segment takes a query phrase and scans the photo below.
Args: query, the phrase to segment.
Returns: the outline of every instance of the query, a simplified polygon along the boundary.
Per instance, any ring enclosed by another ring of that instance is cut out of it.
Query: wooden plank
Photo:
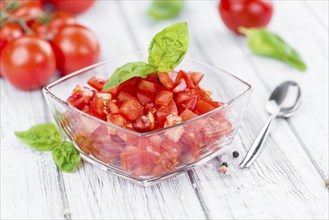
[[[254,167],[247,171],[237,169],[238,160],[233,161],[233,174],[229,177],[219,175],[214,167],[208,169],[199,167],[195,172],[191,172],[192,179],[197,183],[197,190],[211,218],[251,218],[255,217],[270,218],[306,218],[315,217],[320,218],[327,217],[328,194],[320,177],[285,120],[279,120],[264,151],[260,156]],[[255,91],[248,109],[246,119],[242,125],[234,146],[239,146],[242,151],[241,146],[249,147],[253,139],[267,118],[264,107],[269,89],[265,87],[258,75],[254,73],[254,67],[245,59],[245,55],[237,45],[237,37],[226,31],[218,16],[215,3],[193,1],[189,3],[180,18],[165,22],[151,23],[144,14],[148,6],[126,1],[122,3],[126,12],[129,16],[130,27],[140,46],[145,47],[154,34],[163,27],[178,20],[187,20],[189,24],[192,38],[190,44],[190,52],[193,56],[229,70],[255,85]],[[218,166],[218,162],[214,161],[213,166]],[[194,15],[187,18],[187,14]]]
[[[240,39],[237,40],[246,57],[255,68],[262,81],[270,90],[275,85],[285,80],[295,80],[300,84],[302,91],[302,104],[296,115],[287,121],[300,141],[302,145],[323,178],[328,178],[329,172],[328,137],[328,47],[329,49],[328,29],[323,28],[318,22],[305,5],[297,1],[279,1],[275,3],[277,11],[270,28],[276,32],[299,51],[308,66],[307,72],[303,73],[293,69],[284,64],[272,60],[250,55],[249,49],[245,46],[245,42]],[[287,16],[290,12],[290,8],[294,8],[294,16],[288,19]]]
[[[64,174],[63,178],[68,199],[69,206],[73,219],[106,219],[110,218],[117,219],[176,219],[191,218],[204,219],[205,216],[198,199],[193,190],[186,174],[180,175],[179,177],[166,181],[162,184],[146,188],[130,183],[122,179],[98,169],[87,163],[76,174]],[[107,2],[103,1],[99,1],[89,12],[78,17],[78,21],[93,29],[98,36],[102,49],[102,58],[105,59],[136,50],[136,46],[123,17],[121,9],[115,1]],[[103,16],[94,16],[99,13]]]
[[[64,208],[58,183],[58,175],[57,170],[51,159],[51,154],[34,151],[15,137],[13,132],[25,130],[34,125],[46,121],[45,114],[45,107],[42,102],[43,98],[40,91],[28,92],[20,91],[15,89],[1,78],[0,80],[1,98],[1,196],[1,219],[63,219],[63,212]]]
[[[309,0],[307,1],[303,1],[303,2],[310,10],[310,11],[313,15],[324,28],[328,29],[329,25],[329,1],[325,0]]]

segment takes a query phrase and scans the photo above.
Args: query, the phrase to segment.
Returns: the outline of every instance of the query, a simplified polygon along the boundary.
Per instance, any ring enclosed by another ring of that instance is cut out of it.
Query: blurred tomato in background
[[[219,4],[219,12],[222,19],[225,24],[228,28],[236,33],[240,34],[238,30],[239,27],[244,27],[248,28],[255,27],[264,27],[268,24],[271,19],[273,12],[273,3],[268,0],[221,0]]]
[[[4,77],[13,85],[17,88],[25,90],[30,90],[38,88],[48,82],[48,81],[54,73],[56,68],[56,63],[55,56],[52,49],[50,44],[46,41],[39,38],[35,36],[30,35],[26,35],[18,38],[8,43],[2,52],[0,62],[1,67],[1,71]]]
[[[95,0],[49,0],[49,2],[55,6],[55,8],[62,10],[68,11],[76,14],[84,12],[92,6],[95,2]]]

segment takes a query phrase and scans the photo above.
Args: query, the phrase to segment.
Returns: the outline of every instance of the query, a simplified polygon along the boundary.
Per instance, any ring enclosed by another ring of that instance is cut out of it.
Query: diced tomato
[[[156,114],[157,118],[157,121],[160,125],[160,127],[164,127],[163,126],[166,120],[166,118],[169,114],[178,115],[178,110],[176,105],[174,101],[175,100],[171,100],[167,107],[163,106],[159,108]]]
[[[182,122],[182,118],[180,116],[173,114],[168,114],[170,115],[166,116],[166,120],[164,126],[165,127],[173,126],[174,125],[178,124]]]
[[[139,101],[142,105],[146,105],[144,104],[152,102],[154,101],[154,95],[153,95],[149,93],[138,91],[137,90],[136,95]]]
[[[193,81],[195,86],[199,86],[198,85],[204,76],[205,75],[199,72],[189,72],[188,75],[189,73],[190,77]]]
[[[145,80],[141,79],[138,85],[138,89],[141,91],[148,93],[156,93],[157,91],[155,83]]]
[[[122,144],[114,143],[112,141],[111,135],[109,132],[108,127],[104,125],[101,125],[91,133],[91,138],[93,142],[92,147],[92,152],[95,157],[100,160],[106,163],[110,163],[114,160],[118,158],[120,154],[123,150],[123,146]]]
[[[152,74],[150,74],[144,79],[146,80],[154,83],[158,83],[158,81],[156,76],[153,72]]]
[[[214,106],[210,103],[202,99],[199,99],[196,104],[195,109],[202,114],[206,113],[216,108],[215,106]]]
[[[144,107],[144,112],[148,113],[146,112],[152,112],[154,115],[158,109],[155,104],[156,103],[150,102],[149,102],[145,104]]]
[[[90,104],[91,109],[90,110],[93,115],[101,119],[107,120],[106,119],[106,109],[105,107],[110,99],[111,99],[111,94],[107,93],[97,93],[92,100]]]
[[[155,124],[155,121],[153,113],[150,112],[146,115],[144,115],[139,118],[138,117],[134,123],[133,122],[133,127],[136,131],[143,132],[150,131],[154,128]]]
[[[82,85],[77,85],[74,89],[71,95],[71,96],[68,97],[67,102],[71,105],[75,107],[80,110],[86,105],[88,105],[94,96],[94,92],[90,89],[86,87],[80,86]]]
[[[105,91],[107,91],[111,94],[113,98],[116,98],[119,93],[119,86],[114,86],[116,87],[113,87],[108,90]]]
[[[143,106],[137,101],[133,99],[131,99],[126,101],[125,101],[120,107],[119,111],[121,115],[125,117],[126,119],[134,121],[135,120],[143,115]]]
[[[182,119],[184,121],[197,117],[198,115],[191,111],[192,110],[186,109],[180,114],[180,116]]]
[[[211,96],[211,92],[200,88],[201,87],[196,87],[198,88],[191,89],[191,93],[194,94],[198,95],[199,97],[205,99],[203,100],[212,101]]]
[[[173,99],[173,93],[169,91],[163,90],[155,97],[155,103],[158,105],[164,106],[168,106],[169,102]]]
[[[185,103],[182,103],[182,106],[187,109],[193,110],[195,107],[197,102],[197,98],[194,98],[190,100]]]
[[[135,93],[136,88],[136,84],[139,80],[139,78],[135,77],[132,78],[126,81],[119,85],[119,92],[123,92],[122,91],[127,93],[131,95]]]
[[[178,84],[182,81],[183,78],[187,86],[187,88],[191,88],[190,89],[195,87],[194,81],[191,79],[189,74],[181,70],[178,73],[175,83]]]
[[[114,102],[110,101],[107,103],[107,112],[110,114],[118,114],[119,112],[119,108]]]
[[[112,123],[118,126],[123,127],[125,126],[126,122],[126,121],[121,115],[117,114],[112,114],[107,116],[107,121]]]
[[[127,92],[122,91],[118,94],[117,99],[118,101],[123,102],[130,100],[134,100],[138,102],[138,100],[133,96],[127,93]]]
[[[104,79],[97,76],[94,76],[90,78],[87,82],[89,85],[98,91],[102,91],[103,90],[103,86],[104,86],[106,82],[107,84],[107,80]]]
[[[161,83],[167,90],[172,90],[174,86],[174,80],[173,80],[170,78],[168,73],[166,72],[158,72],[158,76]]]
[[[192,94],[189,92],[181,92],[177,94],[175,98],[175,100],[178,105],[184,103],[185,103],[193,99],[196,99],[197,97],[197,95],[193,94]]]
[[[187,85],[184,79],[181,79],[179,83],[177,85],[173,90],[173,92],[177,93],[180,92],[184,91],[187,87]]]

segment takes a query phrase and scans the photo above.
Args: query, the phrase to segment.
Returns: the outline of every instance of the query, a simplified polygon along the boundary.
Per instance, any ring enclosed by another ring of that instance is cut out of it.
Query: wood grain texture
[[[137,50],[147,48],[152,36],[164,27],[177,21],[188,20],[191,35],[189,56],[222,68],[251,83],[254,90],[245,118],[233,143],[222,158],[217,158],[203,166],[151,187],[146,188],[135,185],[86,163],[79,171],[73,174],[63,174],[58,172],[51,159],[51,154],[34,151],[14,137],[13,132],[26,129],[35,124],[48,121],[50,118],[40,92],[25,92],[16,90],[0,78],[1,132],[1,219],[207,219],[252,219],[256,218],[283,219],[329,219],[328,191],[323,185],[323,178],[328,178],[328,12],[328,1],[275,1],[275,13],[269,28],[278,33],[300,52],[309,67],[307,73],[301,73],[282,63],[252,55],[246,46],[244,37],[238,37],[228,31],[221,22],[217,10],[218,1],[186,1],[186,6],[183,12],[178,18],[168,21],[154,22],[145,15],[151,1],[98,1],[88,12],[78,16],[78,21],[93,30],[99,39],[102,50],[102,60]],[[254,165],[248,171],[236,168],[268,116],[264,105],[270,92],[278,83],[288,79],[296,80],[302,86],[303,96],[303,104],[297,114],[288,120],[280,119],[276,121],[265,147]],[[216,169],[222,161],[227,161],[229,165],[229,173],[225,175],[218,173]],[[239,159],[232,159],[231,154],[232,150],[237,150],[241,153]],[[68,209],[72,215],[64,216],[63,209]]]

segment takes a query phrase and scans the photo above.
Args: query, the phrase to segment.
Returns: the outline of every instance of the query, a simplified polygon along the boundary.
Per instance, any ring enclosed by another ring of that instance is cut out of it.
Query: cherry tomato
[[[61,28],[55,37],[53,41],[58,67],[60,72],[65,75],[95,63],[98,61],[100,53],[100,48],[99,43],[95,35],[88,29],[80,25],[77,24],[73,25],[66,25]]]
[[[16,4],[16,9],[14,10],[8,10],[7,12],[11,17],[20,18],[30,18],[38,16],[42,14],[43,14],[42,8],[42,4],[40,0],[6,0],[0,2],[0,9],[1,9],[5,8],[8,4]]]
[[[8,42],[9,42],[19,37],[23,34],[23,31],[20,26],[16,23],[7,23],[4,27],[0,27],[0,57],[2,51]],[[0,77],[1,75],[1,69],[0,71]]]
[[[239,34],[238,28],[242,26],[247,28],[254,27],[265,27],[269,22],[272,16],[273,10],[273,2],[266,0],[221,0],[219,4],[219,12],[222,19],[226,26],[234,32]]]
[[[61,10],[67,11],[78,14],[83,12],[90,8],[95,2],[95,0],[50,0],[50,4],[51,3],[57,8]]]
[[[31,26],[31,28],[35,33],[36,34],[44,39],[50,40],[51,42],[56,35],[60,29],[62,27],[66,25],[72,25],[77,23],[74,15],[68,12],[62,11],[54,11],[50,16],[50,21],[47,23],[42,22],[44,21],[38,20],[34,20],[30,26]]]
[[[51,77],[55,73],[56,65],[55,56],[51,47],[49,43],[35,36],[30,36],[26,35],[9,42],[6,46],[2,52],[0,60],[1,71],[4,78],[8,80],[11,84],[20,89],[26,90],[30,90],[38,88],[46,84]]]

